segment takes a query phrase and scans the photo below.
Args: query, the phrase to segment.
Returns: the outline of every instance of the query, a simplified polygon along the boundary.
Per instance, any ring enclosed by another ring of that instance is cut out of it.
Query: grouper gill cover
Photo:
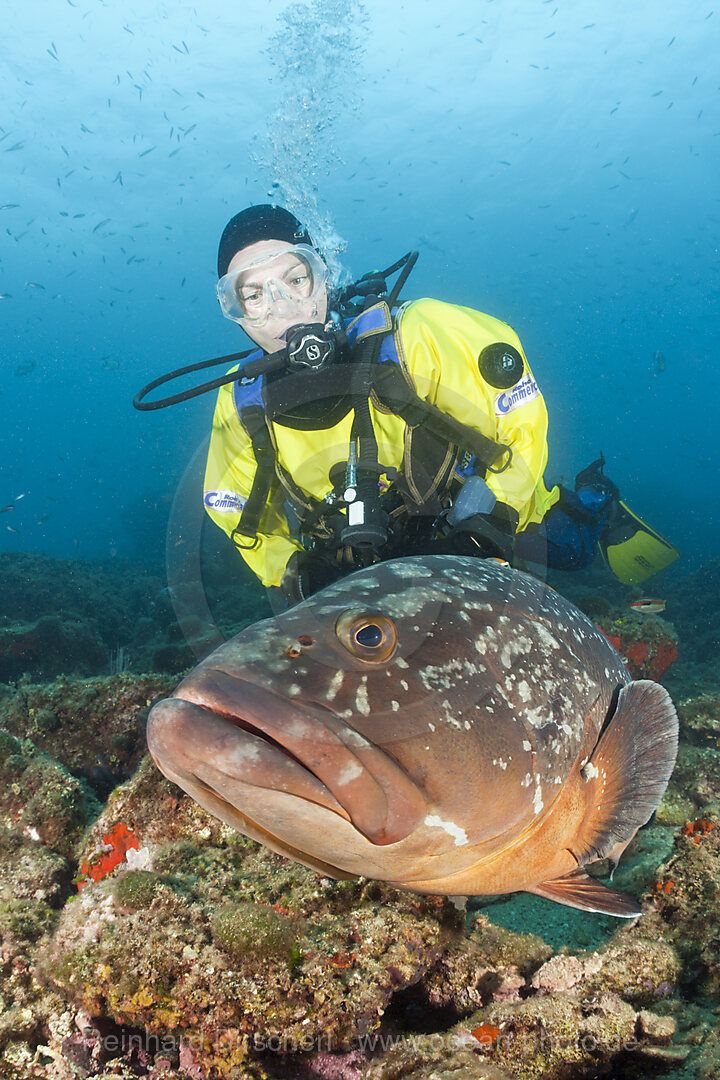
[[[334,877],[369,876],[418,893],[488,895],[525,890],[583,909],[630,917],[641,910],[632,897],[608,889],[582,870],[587,864],[608,858],[613,864],[661,801],[677,755],[677,716],[666,690],[654,682],[633,681],[617,653],[593,623],[566,599],[535,578],[496,562],[451,556],[427,556],[392,560],[353,574],[291,610],[247,628],[203,660],[170,697],[153,706],[147,740],[159,769],[213,814],[273,850]]]

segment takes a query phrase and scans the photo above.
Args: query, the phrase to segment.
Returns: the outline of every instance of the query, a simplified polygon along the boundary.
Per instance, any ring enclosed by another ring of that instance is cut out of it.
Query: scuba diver
[[[548,456],[546,406],[516,334],[506,323],[477,311],[427,298],[398,304],[399,294],[418,255],[413,251],[385,271],[371,273],[343,289],[334,287],[327,264],[307,229],[287,209],[259,204],[241,211],[227,223],[219,243],[217,292],[223,315],[241,326],[257,348],[219,360],[241,360],[224,377],[159,402],[142,402],[148,391],[173,377],[220,362],[208,361],[153,380],[135,398],[137,408],[158,408],[219,387],[205,477],[204,506],[211,519],[226,532],[258,579],[293,605],[345,574],[376,561],[405,555],[437,553],[492,557],[530,568],[580,569],[590,564],[599,545],[612,571],[626,584],[640,583],[679,556],[673,547],[636,517],[620,499],[617,487],[603,473],[603,456],[577,475],[574,492],[560,485],[548,490],[542,480]],[[400,272],[391,290],[385,279]]]

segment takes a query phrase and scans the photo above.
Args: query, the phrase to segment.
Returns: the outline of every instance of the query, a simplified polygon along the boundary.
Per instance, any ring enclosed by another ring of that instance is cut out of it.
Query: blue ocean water
[[[720,418],[718,398],[720,184],[720,10],[699,1],[615,0],[410,0],[389,5],[375,0],[263,0],[161,3],[130,0],[35,0],[4,12],[0,72],[0,319],[4,376],[0,388],[0,504],[15,506],[0,518],[1,548],[103,559],[114,555],[141,558],[162,550],[167,512],[188,460],[209,429],[213,395],[159,413],[138,414],[130,402],[141,385],[167,369],[247,347],[240,328],[222,319],[215,295],[217,240],[228,217],[251,202],[280,201],[308,221],[352,276],[389,264],[413,247],[421,252],[405,298],[432,296],[478,308],[509,322],[519,334],[550,410],[550,477],[571,477],[602,450],[627,502],[682,549],[687,567],[717,555],[720,509],[714,440]]]

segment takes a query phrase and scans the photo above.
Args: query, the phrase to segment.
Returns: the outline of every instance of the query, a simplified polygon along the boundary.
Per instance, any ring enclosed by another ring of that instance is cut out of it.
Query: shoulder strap
[[[422,399],[406,380],[401,370],[395,364],[385,363],[377,366],[373,374],[373,387],[382,404],[403,419],[410,429],[422,425],[440,438],[470,451],[487,471],[502,472],[508,468],[512,459],[512,449],[505,444],[498,443],[459,421]],[[498,468],[495,464],[506,454],[508,459]]]
[[[276,455],[266,420],[263,407],[259,405],[247,405],[240,410],[240,418],[251,439],[253,452],[257,465],[250,494],[237,524],[230,537],[239,549],[250,550],[258,545],[257,535],[262,514],[266,506],[274,480]],[[243,542],[252,537],[252,544]]]

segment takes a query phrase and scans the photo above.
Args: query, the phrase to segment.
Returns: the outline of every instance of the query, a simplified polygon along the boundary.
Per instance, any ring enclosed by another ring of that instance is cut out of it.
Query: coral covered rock
[[[533,975],[530,985],[543,994],[582,989],[583,995],[612,991],[625,1001],[637,1005],[653,1005],[661,998],[674,993],[680,973],[680,958],[672,946],[645,933],[645,926],[620,931],[607,946],[595,952],[579,956],[558,954],[554,956]]]
[[[635,1035],[638,1010],[649,1013],[674,990],[680,973],[677,952],[660,941],[654,925],[625,927],[599,952],[556,957],[540,938],[512,933],[493,925],[485,914],[475,915],[467,929],[463,915],[448,901],[404,895],[375,882],[333,882],[274,855],[219,823],[159,775],[146,758],[134,778],[114,791],[104,811],[86,836],[81,854],[85,866],[99,866],[99,873],[87,875],[76,898],[66,905],[40,966],[44,977],[96,1023],[192,1047],[183,1057],[188,1077],[282,1076],[284,1052],[289,1076],[361,1078],[446,1075],[488,1076],[565,1077],[559,1066],[571,1039],[585,1038],[577,1059],[578,1069],[607,1067]],[[407,1030],[423,1015],[444,1026],[441,1054],[437,1042],[398,1039],[396,1028]],[[667,1041],[667,1025],[646,1016],[642,1045]]]
[[[271,1038],[295,1048],[323,1043],[336,1050],[349,1049],[354,1039],[376,1026],[394,992],[417,981],[436,959],[449,938],[462,937],[465,921],[449,902],[403,895],[375,883],[335,883],[275,856],[225,827],[162,778],[148,759],[131,782],[117,789],[88,836],[84,851],[91,855],[119,822],[132,831],[139,844],[98,880],[85,883],[76,900],[66,906],[42,968],[55,986],[94,1016],[160,1033],[170,1030],[207,1045],[203,1066],[228,1069]]]
[[[472,919],[466,935],[446,949],[436,963],[418,985],[404,994],[408,1002],[434,1010],[441,1010],[446,1017],[457,1019],[475,1012],[480,1006],[494,1001],[517,999],[535,970],[548,959],[552,951],[542,939],[532,934],[520,935],[494,925],[484,914],[476,914]]]
[[[697,696],[680,701],[677,708],[682,738],[699,746],[706,746],[718,749],[720,745],[720,694],[703,693]]]
[[[607,990],[588,998],[566,991],[557,991],[550,996],[538,995],[524,1001],[495,1003],[442,1035],[390,1040],[381,1059],[361,1073],[363,1080],[398,1080],[409,1077],[418,1080],[461,1077],[465,1080],[557,1080],[614,1074],[613,1066],[625,1061],[629,1052],[636,1053],[639,1071],[622,1075],[647,1076],[654,1075],[647,1063],[658,1047],[666,1044],[673,1028],[664,1018],[644,1011],[642,1027],[635,1009]]]
[[[37,750],[30,742],[18,740],[6,732],[0,732],[0,1076],[22,1080],[33,1075],[35,1053],[25,1040],[38,1044],[52,1016],[60,1015],[68,1006],[38,978],[35,961],[38,950],[45,947],[58,918],[58,911],[71,890],[74,870],[73,851],[85,828],[100,808],[87,788],[59,764]]]
[[[698,1080],[718,1075],[717,1003],[720,998],[720,816],[720,697],[710,689],[679,702],[682,742],[678,767],[653,827],[640,831],[616,873],[615,884],[638,895],[648,889],[642,918],[582,938],[571,926],[552,937],[542,913],[531,917],[537,936],[497,927],[512,901],[466,916],[446,900],[403,894],[371,881],[333,882],[268,852],[210,817],[141,758],[147,705],[175,685],[172,678],[123,672],[85,680],[60,677],[50,684],[0,687],[0,803],[0,1078],[8,1080],[398,1080],[569,1080],[602,1075],[636,1079],[667,1074]],[[628,612],[618,604],[592,604],[594,617],[620,622],[626,646],[646,642],[649,656],[670,630],[666,622]],[[93,625],[99,588],[88,601],[80,598],[69,614],[105,644],[103,666],[129,607],[110,604]],[[140,626],[144,655],[183,650],[166,614]],[[41,580],[38,600],[3,624],[29,626],[48,615]],[[699,993],[691,1003],[685,991],[690,983]]]
[[[706,693],[681,700],[678,706],[681,738],[676,769],[673,778],[673,786],[701,810],[709,805],[720,802],[720,693]]]
[[[686,823],[677,836],[675,854],[659,872],[651,891],[651,903],[659,918],[659,933],[673,941],[678,951],[691,966],[701,965],[705,978],[706,990],[714,994],[720,994],[720,815],[714,813]]]
[[[118,560],[96,563],[22,552],[0,552],[0,579],[4,584],[0,597],[0,684],[26,678],[37,682],[63,675],[88,676],[117,673],[126,670],[179,672],[191,666],[200,651],[207,654],[225,636],[230,636],[249,623],[271,614],[264,590],[250,572],[240,572],[231,544],[207,551],[202,580],[178,583],[173,590],[147,568]],[[197,590],[197,600],[192,604],[185,596],[183,626],[178,625],[173,604],[179,590]],[[191,613],[207,613],[210,600],[214,615]],[[193,649],[186,644],[186,637],[193,639]]]
[[[0,730],[0,818],[12,832],[41,843],[60,855],[70,855],[88,822],[98,814],[100,807],[87,785],[74,777],[60,764],[41,752],[29,741],[21,741]]]
[[[671,625],[660,618],[631,614],[618,619],[604,619],[598,624],[610,642],[620,655],[634,679],[651,679],[658,682],[678,658],[677,637]]]
[[[86,778],[105,795],[117,783],[131,776],[145,750],[145,723],[150,704],[173,688],[176,681],[173,676],[124,674],[84,680],[61,677],[46,685],[22,684],[8,691],[0,700],[0,726],[21,739],[29,738],[38,749],[45,751],[75,774]]]

